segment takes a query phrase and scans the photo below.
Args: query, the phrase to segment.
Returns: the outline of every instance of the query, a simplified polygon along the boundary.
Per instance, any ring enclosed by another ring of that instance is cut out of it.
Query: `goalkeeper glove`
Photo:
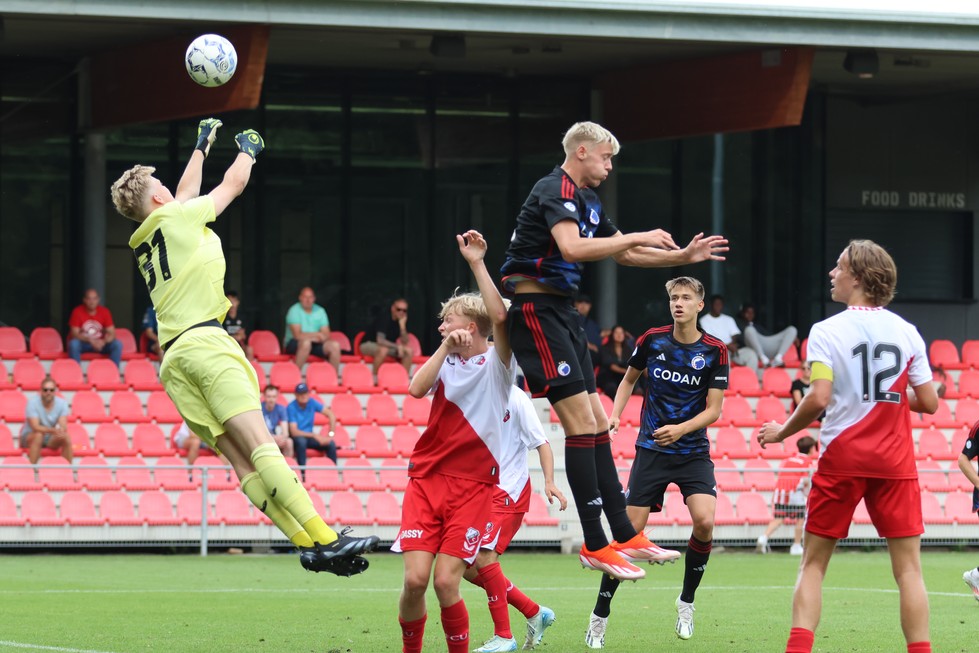
[[[202,152],[206,158],[209,152],[210,147],[216,139],[217,131],[223,124],[221,120],[213,118],[209,118],[200,121],[198,129],[198,138],[196,148]]]
[[[236,135],[235,138],[239,150],[251,156],[254,160],[257,156],[265,148],[264,140],[257,131],[250,129]]]

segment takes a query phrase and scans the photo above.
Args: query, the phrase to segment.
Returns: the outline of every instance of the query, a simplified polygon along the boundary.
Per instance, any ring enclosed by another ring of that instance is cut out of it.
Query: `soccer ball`
[[[189,46],[186,52],[185,63],[188,74],[197,83],[206,87],[216,87],[225,84],[235,73],[237,65],[237,55],[234,47],[228,39],[216,34],[204,34],[195,39]]]

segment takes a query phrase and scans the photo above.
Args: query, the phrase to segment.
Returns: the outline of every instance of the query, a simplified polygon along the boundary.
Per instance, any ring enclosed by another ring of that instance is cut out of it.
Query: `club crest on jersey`
[[[691,366],[696,370],[702,370],[706,365],[706,360],[703,355],[697,354],[691,361]]]
[[[508,409],[507,409],[504,416],[503,421],[505,423],[509,421],[511,416],[510,410]]]
[[[489,534],[493,531],[494,525],[492,521],[488,521],[486,524],[485,529],[485,533]]]
[[[482,365],[484,364],[486,360],[484,355],[480,355],[471,361],[477,365]]]
[[[474,552],[478,544],[481,540],[481,535],[479,531],[473,527],[469,527],[466,532],[465,537],[465,542],[463,546],[464,550],[470,553]]]
[[[600,221],[600,217],[594,209],[590,209],[589,216],[589,222],[594,225],[598,225]]]
[[[570,212],[575,213],[576,211],[576,207],[574,203],[569,201],[563,204],[564,208],[565,208]]]
[[[562,361],[558,363],[557,370],[558,374],[563,377],[569,375],[571,371],[571,367],[566,361]]]

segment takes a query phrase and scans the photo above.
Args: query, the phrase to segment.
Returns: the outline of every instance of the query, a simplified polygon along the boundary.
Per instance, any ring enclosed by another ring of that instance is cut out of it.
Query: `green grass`
[[[294,555],[215,555],[205,558],[182,555],[0,555],[0,651],[40,650],[123,652],[151,651],[215,653],[249,651],[272,653],[368,653],[401,651],[397,606],[402,570],[399,556],[377,553],[367,574],[347,579],[302,571]],[[713,556],[697,598],[695,638],[680,642],[673,633],[675,599],[683,574],[682,563],[650,568],[646,580],[623,585],[615,598],[605,650],[620,653],[679,651],[695,653],[783,651],[789,627],[791,594],[799,559],[783,554],[718,553]],[[898,620],[898,598],[885,552],[842,552],[834,556],[825,585],[823,620],[816,637],[816,652],[896,652],[905,651]],[[581,570],[574,556],[511,553],[502,558],[506,574],[532,597],[557,611],[557,622],[547,633],[539,651],[587,651],[582,638],[596,594],[599,574]],[[979,553],[926,552],[923,557],[931,604],[931,630],[934,650],[949,653],[975,651],[979,607],[960,578],[964,570],[979,563]],[[492,634],[483,591],[464,584],[463,594],[471,615],[473,648]],[[425,651],[446,651],[436,606],[431,589]],[[522,645],[524,619],[511,609],[514,631]]]

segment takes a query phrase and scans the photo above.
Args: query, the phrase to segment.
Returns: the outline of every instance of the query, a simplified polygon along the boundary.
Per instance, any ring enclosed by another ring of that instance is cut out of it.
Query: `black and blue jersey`
[[[636,348],[629,362],[630,367],[647,371],[646,393],[643,402],[637,446],[670,454],[685,454],[710,451],[710,444],[705,428],[684,435],[676,442],[666,447],[656,444],[651,435],[662,426],[683,423],[706,410],[708,390],[714,388],[723,390],[728,387],[729,364],[727,347],[720,340],[704,333],[698,341],[690,344],[678,343],[673,336],[673,325],[649,329],[638,339]]]
[[[502,268],[504,294],[512,294],[516,283],[522,280],[533,280],[551,287],[565,295],[571,296],[577,292],[581,281],[582,265],[566,261],[551,234],[552,227],[563,220],[574,220],[578,225],[580,238],[610,237],[619,231],[605,215],[600,200],[593,189],[578,187],[562,168],[556,167],[551,173],[537,182],[521,208]]]

